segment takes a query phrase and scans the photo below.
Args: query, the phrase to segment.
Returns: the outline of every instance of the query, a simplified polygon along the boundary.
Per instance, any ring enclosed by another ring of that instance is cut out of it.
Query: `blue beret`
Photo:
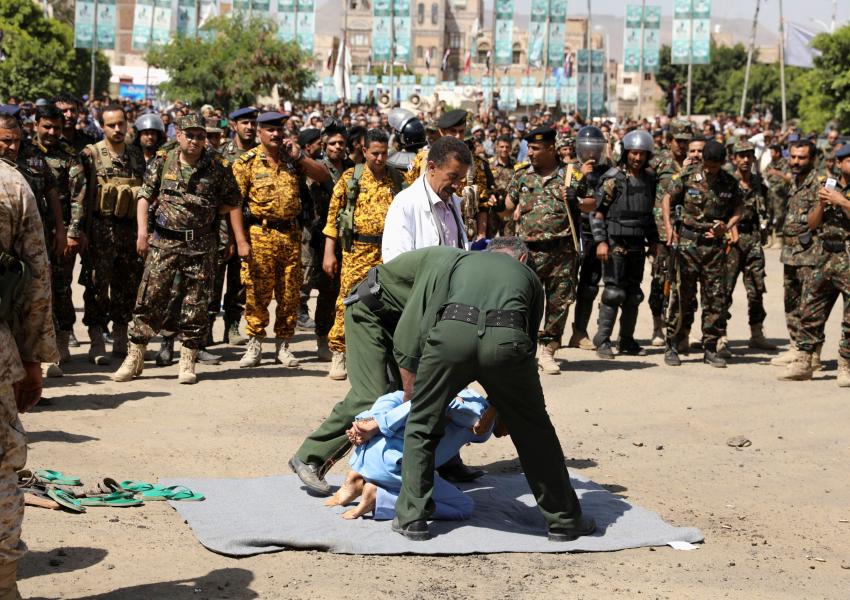
[[[257,108],[251,106],[239,108],[229,114],[229,120],[236,121],[240,119],[256,119],[259,112]]]
[[[842,160],[850,155],[850,143],[846,143],[837,150],[835,152],[835,158],[838,160]]]
[[[257,119],[257,124],[278,125],[282,125],[284,121],[288,119],[287,115],[274,111],[270,111],[261,114]]]
[[[15,117],[17,117],[21,109],[20,105],[10,104],[0,105],[0,114],[6,114]]]

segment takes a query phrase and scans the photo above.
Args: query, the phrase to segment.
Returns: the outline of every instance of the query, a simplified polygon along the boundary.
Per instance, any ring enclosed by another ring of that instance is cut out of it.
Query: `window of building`
[[[352,46],[370,46],[369,38],[368,34],[360,33],[354,33],[351,37],[351,42]]]
[[[623,83],[624,85],[628,85],[632,83],[632,78],[630,77],[624,77],[623,79]]]
[[[651,81],[652,79],[652,74],[650,73],[644,73],[644,80],[647,81]]]
[[[464,35],[459,32],[449,32],[449,47],[453,49],[458,49],[462,48]]]
[[[437,25],[439,20],[439,5],[436,3],[432,3],[431,8],[431,21],[432,25]]]
[[[425,16],[425,4],[420,2],[417,6],[417,23],[420,25],[424,24]]]
[[[420,60],[424,58],[424,50],[422,46],[417,46],[416,49],[416,58]]]
[[[521,46],[518,44],[514,44],[512,50],[512,64],[522,64],[523,59]]]

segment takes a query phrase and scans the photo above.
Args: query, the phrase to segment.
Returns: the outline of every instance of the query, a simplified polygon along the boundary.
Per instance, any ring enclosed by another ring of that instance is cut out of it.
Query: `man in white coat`
[[[403,191],[396,195],[386,215],[382,243],[382,261],[387,262],[406,251],[440,245],[468,249],[468,242],[460,210],[461,201],[456,192],[465,184],[467,171],[472,160],[471,153],[464,143],[452,137],[443,136],[430,147],[425,172]]]

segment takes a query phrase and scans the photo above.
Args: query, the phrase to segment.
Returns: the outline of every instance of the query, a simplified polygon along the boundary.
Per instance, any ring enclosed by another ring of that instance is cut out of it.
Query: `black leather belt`
[[[536,251],[548,251],[566,245],[567,241],[567,238],[556,238],[556,239],[544,241],[540,241],[524,240],[529,250]]]
[[[823,239],[822,243],[824,251],[832,253],[836,253],[843,252],[847,249],[846,241],[842,240],[833,240]]]
[[[201,238],[211,233],[213,228],[212,223],[204,227],[195,229],[177,230],[166,228],[155,223],[154,230],[160,238],[178,241],[182,241],[186,242]]]
[[[509,327],[522,330],[526,330],[526,319],[524,313],[516,310],[503,310],[493,309],[487,311],[485,319],[485,326],[494,327]],[[440,320],[453,320],[460,321],[472,324],[478,324],[480,309],[473,306],[462,304],[453,303],[447,305],[444,309]]]
[[[706,232],[702,232],[683,227],[680,228],[679,236],[682,238],[694,241],[698,243],[710,245],[718,243],[718,239],[704,237]]]
[[[297,219],[279,220],[272,220],[260,218],[250,215],[248,218],[249,225],[254,226],[258,226],[266,228],[273,229],[282,233],[288,233],[292,231],[300,229]]]
[[[356,242],[378,245],[382,245],[382,235],[366,235],[355,233],[354,232],[353,239]]]

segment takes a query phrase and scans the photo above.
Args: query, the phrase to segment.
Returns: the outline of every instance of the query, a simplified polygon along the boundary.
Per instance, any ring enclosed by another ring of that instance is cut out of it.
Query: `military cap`
[[[462,109],[455,109],[444,114],[437,120],[437,127],[440,129],[448,129],[464,123],[467,117],[467,111]]]
[[[733,154],[736,154],[755,151],[755,146],[747,140],[738,140],[733,147]]]
[[[256,119],[259,111],[256,107],[250,106],[236,109],[228,115],[230,120],[235,121],[242,119]]]
[[[439,128],[435,119],[428,119],[425,123],[425,127],[426,131],[430,131],[434,132],[439,130]]]
[[[38,98],[35,102],[35,107],[47,106],[50,104],[49,103],[46,99],[42,98]]]
[[[842,146],[835,151],[835,158],[840,161],[845,158],[850,157],[850,143],[849,143]]]
[[[693,138],[693,130],[691,122],[685,119],[674,119],[670,125],[670,132],[673,138],[678,139],[684,139],[689,140]]]
[[[190,113],[179,118],[177,122],[177,126],[184,131],[191,128],[197,128],[206,130],[206,125],[198,113]]]
[[[304,146],[312,143],[321,138],[321,130],[317,128],[306,128],[299,133],[298,138],[298,144],[303,147]]]
[[[558,133],[556,139],[556,148],[560,150],[561,148],[566,147],[575,147],[575,141],[571,133],[572,132],[564,131]]]
[[[281,113],[274,111],[268,111],[270,112],[265,112],[259,115],[257,119],[257,123],[261,125],[271,125],[275,126],[283,124],[283,121],[287,119],[287,116]]]
[[[4,114],[16,117],[19,115],[21,108],[19,105],[13,104],[7,104],[5,105],[0,105],[0,114]]]
[[[527,142],[546,142],[551,143],[555,142],[556,136],[555,130],[550,127],[539,127],[529,132],[525,137]]]

